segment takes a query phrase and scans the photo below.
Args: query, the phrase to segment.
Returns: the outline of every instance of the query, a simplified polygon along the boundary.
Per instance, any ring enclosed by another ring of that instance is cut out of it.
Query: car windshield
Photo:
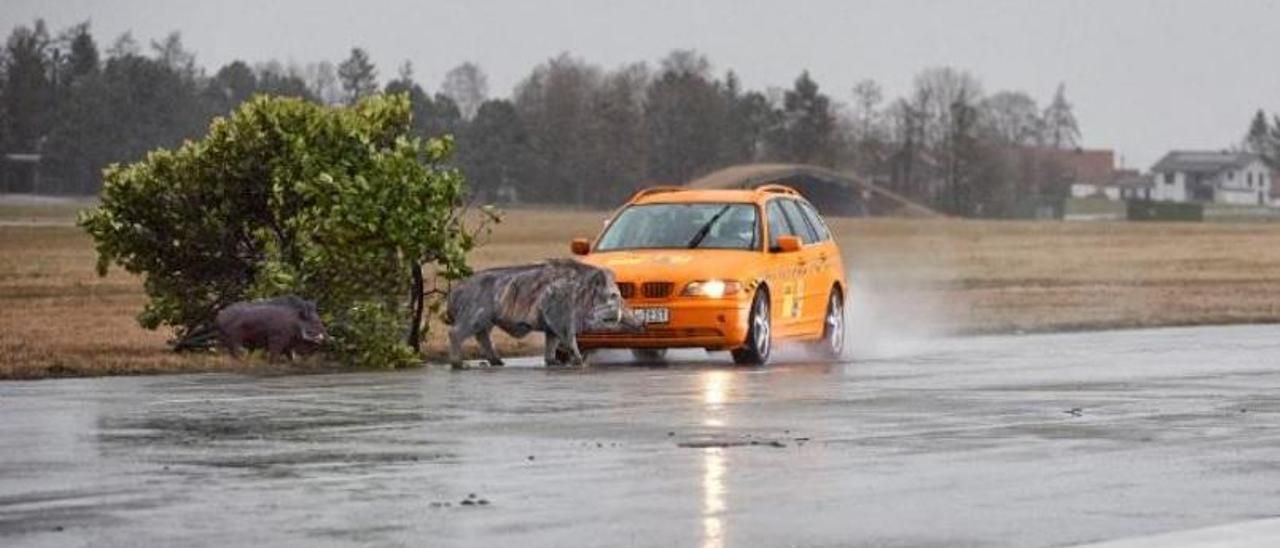
[[[596,246],[597,251],[632,249],[689,249],[696,248],[752,250],[758,246],[757,212],[754,205],[743,203],[682,203],[678,204],[645,204],[628,207],[613,220]]]

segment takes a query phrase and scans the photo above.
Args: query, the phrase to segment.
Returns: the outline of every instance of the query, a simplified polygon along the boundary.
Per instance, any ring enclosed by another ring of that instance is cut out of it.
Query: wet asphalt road
[[[1251,326],[936,340],[835,366],[782,363],[765,369],[735,369],[718,362],[679,363],[666,367],[598,366],[583,372],[524,367],[456,372],[441,368],[405,372],[275,377],[203,375],[0,383],[0,545],[5,546],[681,546],[1049,546],[1156,533],[1280,515],[1280,327]]]

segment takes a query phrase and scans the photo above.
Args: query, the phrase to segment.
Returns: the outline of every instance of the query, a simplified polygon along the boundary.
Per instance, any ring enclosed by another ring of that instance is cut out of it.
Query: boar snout
[[[623,329],[632,332],[641,332],[645,330],[645,324],[638,314],[633,310],[619,310],[619,322]]]

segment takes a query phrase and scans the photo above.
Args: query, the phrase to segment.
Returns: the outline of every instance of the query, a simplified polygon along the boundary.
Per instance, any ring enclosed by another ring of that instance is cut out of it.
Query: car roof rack
[[[755,187],[755,191],[762,192],[784,194],[797,196],[801,195],[797,191],[790,187],[784,185],[773,183],[765,184]]]
[[[633,201],[645,196],[663,193],[684,191],[689,189],[679,186],[663,185],[665,186],[656,186],[642,189],[633,194],[629,201]]]

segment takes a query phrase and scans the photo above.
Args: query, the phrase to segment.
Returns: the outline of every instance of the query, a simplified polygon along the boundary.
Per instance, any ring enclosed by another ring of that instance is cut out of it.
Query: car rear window
[[[805,244],[812,244],[820,240],[817,232],[805,218],[796,201],[788,199],[780,199],[776,202],[780,202],[787,219],[797,234]]]
[[[812,227],[817,233],[820,242],[830,239],[830,231],[821,217],[811,204],[804,202],[798,202],[799,206]]]

